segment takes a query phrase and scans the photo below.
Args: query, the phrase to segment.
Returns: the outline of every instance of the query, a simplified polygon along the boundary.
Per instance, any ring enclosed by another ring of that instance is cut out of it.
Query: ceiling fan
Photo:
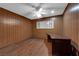
[[[46,9],[45,11],[42,7],[43,3],[29,3],[27,4],[33,8],[35,8],[34,15],[35,13],[34,17],[36,15],[38,17],[42,17],[44,13],[45,15],[46,13]],[[36,5],[35,6],[35,4],[36,4]]]

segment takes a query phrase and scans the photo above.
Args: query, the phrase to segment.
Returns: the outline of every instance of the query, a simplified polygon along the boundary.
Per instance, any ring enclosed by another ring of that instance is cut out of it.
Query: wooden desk
[[[52,51],[53,55],[60,56],[68,56],[72,55],[72,52],[71,43],[70,39],[64,36],[54,35],[55,36],[51,35],[48,34],[48,42],[51,42],[52,44]]]

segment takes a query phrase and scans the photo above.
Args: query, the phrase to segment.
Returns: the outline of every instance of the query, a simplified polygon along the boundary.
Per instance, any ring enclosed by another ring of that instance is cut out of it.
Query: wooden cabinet
[[[51,55],[62,56],[71,56],[72,54],[72,50],[71,43],[70,39],[69,39],[66,37],[67,38],[63,37],[55,36],[51,37],[51,35],[48,35],[48,41],[52,43],[52,53],[55,53]]]

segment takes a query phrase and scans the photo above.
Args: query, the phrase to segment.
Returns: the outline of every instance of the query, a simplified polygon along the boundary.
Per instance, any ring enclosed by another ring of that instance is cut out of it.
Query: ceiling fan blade
[[[39,6],[37,7],[36,8],[37,11],[40,9],[43,4],[44,3],[39,3]]]

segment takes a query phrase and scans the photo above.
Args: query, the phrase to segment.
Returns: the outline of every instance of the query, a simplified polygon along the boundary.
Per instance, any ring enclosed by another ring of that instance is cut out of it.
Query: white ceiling
[[[31,19],[36,19],[46,17],[58,15],[62,15],[67,5],[67,3],[0,3],[0,7],[1,7],[10,11],[18,14],[28,18]]]

